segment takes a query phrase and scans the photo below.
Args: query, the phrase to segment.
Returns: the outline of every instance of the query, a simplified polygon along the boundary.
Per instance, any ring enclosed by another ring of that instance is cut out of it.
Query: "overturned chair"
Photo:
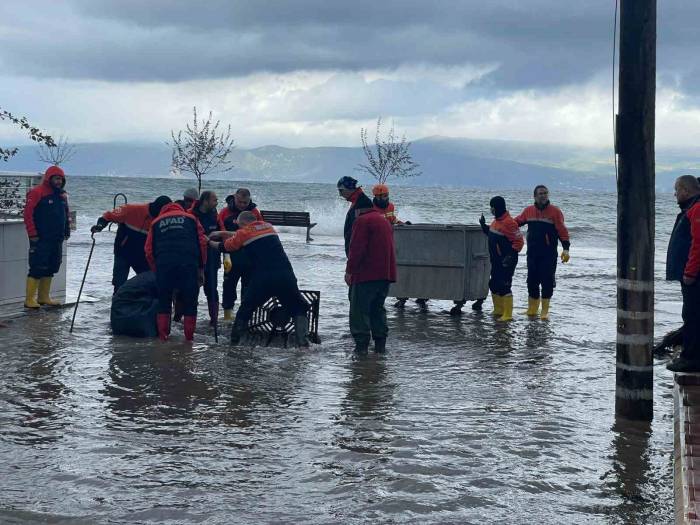
[[[273,297],[255,310],[248,326],[248,337],[252,340],[264,340],[265,346],[269,346],[275,337],[281,337],[286,347],[292,335],[296,335],[292,317],[282,306],[277,298]],[[320,291],[299,290],[307,306],[308,339],[311,343],[320,344],[320,339],[318,332],[319,311],[320,299]]]

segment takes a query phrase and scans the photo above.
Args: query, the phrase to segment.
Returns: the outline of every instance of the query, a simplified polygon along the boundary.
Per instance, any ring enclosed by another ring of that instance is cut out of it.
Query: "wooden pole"
[[[616,415],[628,419],[650,421],[653,417],[653,370],[654,280],[655,176],[654,141],[655,135],[656,31],[656,0],[620,0],[619,111],[617,118],[616,150],[618,154],[617,265],[617,326]]]

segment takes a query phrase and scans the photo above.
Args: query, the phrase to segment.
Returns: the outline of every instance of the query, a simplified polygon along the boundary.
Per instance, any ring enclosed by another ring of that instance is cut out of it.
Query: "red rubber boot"
[[[192,341],[194,334],[196,326],[196,316],[184,316],[183,320],[184,326],[184,333],[186,341]]]
[[[157,316],[157,326],[159,339],[166,342],[170,334],[170,313],[158,313]]]

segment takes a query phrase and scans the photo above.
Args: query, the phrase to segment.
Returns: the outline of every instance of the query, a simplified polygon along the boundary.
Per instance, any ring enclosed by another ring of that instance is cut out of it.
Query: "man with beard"
[[[570,244],[568,231],[564,223],[564,216],[560,209],[550,203],[548,187],[541,185],[537,185],[533,192],[535,203],[525,209],[515,219],[519,226],[527,225],[527,268],[528,306],[527,315],[531,317],[537,316],[541,301],[541,309],[540,318],[544,320],[549,318],[550,301],[556,284],[555,276],[557,263],[558,242],[562,243],[561,262],[566,263],[570,260],[569,252]]]
[[[242,285],[241,296],[249,280],[250,262],[243,251],[236,251],[231,254],[224,252],[224,273],[222,303],[224,310],[224,320],[231,320],[234,305],[237,298],[236,290],[240,279]],[[250,191],[246,188],[239,188],[235,193],[226,197],[226,207],[219,212],[219,221],[223,226],[224,230],[234,232],[239,229],[238,218],[243,211],[250,211],[258,221],[262,221],[263,217],[256,205],[252,200]]]
[[[50,298],[49,294],[53,275],[59,271],[62,261],[62,244],[70,235],[70,218],[66,193],[64,189],[66,182],[65,174],[59,166],[51,166],[46,170],[41,184],[28,191],[23,217],[29,240],[29,269],[26,284],[26,296],[24,304],[26,308],[36,309],[42,305],[53,306],[59,304]]]
[[[208,250],[207,261],[204,268],[204,283],[203,287],[207,301],[211,325],[215,325],[218,315],[219,308],[218,285],[218,271],[221,266],[221,257],[219,252],[209,247]],[[223,230],[224,228],[218,217],[216,208],[218,201],[216,193],[212,191],[203,191],[200,196],[199,200],[195,201],[191,209],[191,212],[199,222],[206,236],[216,231]]]

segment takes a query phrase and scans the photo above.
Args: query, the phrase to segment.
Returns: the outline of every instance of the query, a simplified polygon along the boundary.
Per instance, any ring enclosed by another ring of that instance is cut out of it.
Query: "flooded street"
[[[206,304],[200,293],[200,329],[193,345],[186,345],[179,327],[169,343],[112,336],[108,324],[113,234],[99,234],[84,292],[100,301],[79,306],[74,334],[68,333],[72,310],[35,311],[0,328],[0,481],[0,523],[564,523],[656,524],[672,522],[672,375],[658,362],[655,368],[655,420],[649,425],[616,424],[614,417],[615,361],[615,195],[552,191],[552,201],[563,209],[572,236],[571,264],[559,267],[549,323],[519,315],[508,325],[493,321],[489,300],[481,313],[466,307],[461,318],[447,315],[452,303],[432,300],[426,312],[410,301],[403,311],[388,306],[390,332],[387,356],[354,357],[348,329],[342,227],[346,207],[332,186],[313,184],[250,183],[253,199],[264,209],[308,210],[319,225],[312,231],[313,243],[304,243],[304,229],[282,228],[282,238],[303,289],[321,290],[320,344],[304,349],[255,346],[230,349],[224,336],[217,345],[205,324]],[[123,190],[132,202],[144,202],[163,192],[177,199],[189,183],[169,180],[73,178],[67,182],[73,208],[78,210],[78,229],[69,242],[69,290],[78,291],[91,243],[88,228],[112,202],[112,194]],[[397,187],[393,195],[400,218],[415,221],[476,223],[494,192]],[[656,338],[680,324],[680,287],[663,282],[666,243],[677,211],[671,195],[658,195],[656,267]],[[516,272],[514,292],[517,312],[527,304],[524,256]],[[509,208],[516,214],[531,200],[528,192],[505,192]],[[213,181],[220,201],[238,184]]]

